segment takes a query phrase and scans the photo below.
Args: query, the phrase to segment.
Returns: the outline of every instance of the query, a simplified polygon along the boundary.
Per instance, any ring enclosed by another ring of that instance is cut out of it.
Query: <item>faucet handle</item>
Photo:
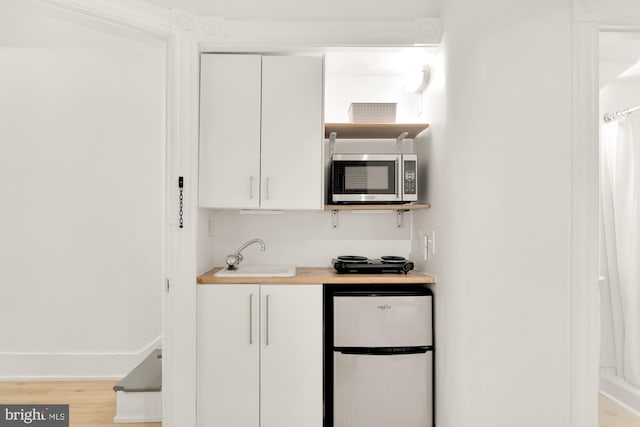
[[[233,254],[227,256],[225,261],[228,266],[228,269],[232,270],[237,268],[239,264],[243,261],[243,256],[240,252],[248,246],[254,243],[259,243],[261,247],[261,251],[265,251],[265,246],[264,242],[260,239],[254,239],[249,241],[244,244]]]
[[[239,265],[243,258],[244,257],[240,254],[231,254],[226,257],[225,261],[228,267],[228,269],[232,269],[230,270],[236,269],[238,265]]]

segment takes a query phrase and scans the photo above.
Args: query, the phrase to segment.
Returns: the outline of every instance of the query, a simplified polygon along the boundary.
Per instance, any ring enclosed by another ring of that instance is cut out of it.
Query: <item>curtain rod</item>
[[[607,123],[613,121],[621,119],[634,112],[640,110],[640,106],[629,108],[616,112],[612,113],[608,113],[603,116],[603,120]]]

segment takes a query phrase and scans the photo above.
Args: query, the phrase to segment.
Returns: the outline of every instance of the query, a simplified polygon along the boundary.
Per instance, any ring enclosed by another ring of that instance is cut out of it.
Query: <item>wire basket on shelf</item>
[[[396,119],[396,111],[397,103],[351,103],[348,110],[349,120],[352,123],[395,123]]]

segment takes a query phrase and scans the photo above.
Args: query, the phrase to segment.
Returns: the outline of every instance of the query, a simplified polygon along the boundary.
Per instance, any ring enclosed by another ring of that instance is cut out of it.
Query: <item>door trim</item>
[[[164,363],[163,372],[168,391],[181,385],[179,393],[164,393],[165,425],[195,426],[195,371],[194,367],[195,355],[195,252],[197,209],[197,80],[197,61],[199,37],[212,48],[228,48],[229,40],[222,38],[225,29],[224,20],[220,18],[201,19],[183,11],[166,9],[146,3],[129,4],[125,1],[73,0],[38,0],[43,3],[62,8],[89,18],[121,28],[123,35],[140,32],[167,42],[167,215],[168,219],[166,272],[171,281],[169,298],[166,293],[163,317]],[[597,420],[598,309],[597,266],[598,143],[597,120],[598,98],[597,85],[598,21],[597,0],[574,0],[574,22],[572,26],[572,85],[571,198],[570,327],[570,410],[572,427],[595,427]],[[366,23],[356,22],[361,32],[339,32],[329,40],[327,35],[336,34],[326,28],[338,30],[347,27],[349,23],[329,21],[304,42],[309,45],[373,46],[381,42],[380,37],[373,39],[366,34],[392,34],[398,24],[388,21]],[[439,20],[415,19],[413,34],[403,33],[402,40],[394,39],[394,46],[413,45],[414,41],[438,43],[440,31]],[[178,176],[185,176],[186,217],[184,229],[176,228],[176,188],[174,180]],[[267,41],[269,46],[300,45],[300,38],[294,39],[305,26],[289,22],[290,32],[281,37],[276,34]],[[261,46],[266,42],[246,26],[249,20],[225,27],[245,30],[238,39],[246,46]],[[264,32],[282,23],[260,21]],[[179,343],[181,351],[173,353]],[[232,49],[240,49],[240,43]]]
[[[166,145],[166,243],[165,274],[168,281],[164,286],[163,317],[163,423],[165,427],[179,426],[196,427],[196,278],[198,273],[196,264],[197,202],[199,74],[199,53],[213,49],[217,51],[320,51],[328,46],[382,46],[405,47],[440,43],[441,31],[439,18],[417,18],[408,20],[352,21],[333,20],[315,21],[227,20],[222,17],[201,17],[179,9],[169,9],[145,1],[109,0],[36,0],[42,3],[81,16],[102,29],[106,23],[120,36],[135,38],[141,34],[164,42],[166,51],[165,141]],[[177,181],[179,176],[184,177],[183,210],[183,228],[179,226],[178,210],[179,196]]]
[[[575,427],[595,427],[597,423],[597,407],[599,345],[598,272],[598,221],[599,217],[598,168],[598,27],[596,22],[574,22],[572,26],[572,58],[571,165],[571,224],[570,237],[571,257],[570,262],[569,329],[570,343],[569,354],[570,426]]]
[[[572,69],[571,82],[572,105],[571,122],[571,233],[570,296],[570,358],[569,362],[570,386],[570,427],[596,427],[598,416],[599,366],[600,343],[599,272],[599,128],[599,33],[604,32],[640,32],[640,19],[623,7],[616,8],[615,2],[607,4],[607,10],[603,10],[604,5],[598,0],[573,0],[572,46],[571,63]]]

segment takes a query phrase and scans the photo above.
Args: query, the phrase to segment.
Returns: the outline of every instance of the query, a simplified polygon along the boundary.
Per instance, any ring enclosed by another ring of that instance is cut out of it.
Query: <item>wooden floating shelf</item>
[[[338,228],[338,219],[339,211],[395,211],[397,224],[398,228],[403,227],[404,222],[403,217],[403,213],[409,211],[421,209],[426,209],[431,206],[427,204],[354,204],[350,205],[341,204],[337,205],[333,204],[334,205],[325,205],[324,210],[332,211],[332,228]]]
[[[406,132],[408,134],[403,138],[412,139],[429,127],[429,124],[423,123],[412,123],[408,124],[398,123],[325,123],[325,138],[329,139],[332,133],[336,132],[336,138],[341,139],[396,139]]]
[[[407,205],[399,204],[394,205],[392,204],[385,204],[381,205],[377,204],[366,204],[348,205],[342,204],[338,205],[332,204],[334,205],[325,205],[323,210],[388,210],[403,211],[425,209],[431,208],[429,204],[405,204]]]

